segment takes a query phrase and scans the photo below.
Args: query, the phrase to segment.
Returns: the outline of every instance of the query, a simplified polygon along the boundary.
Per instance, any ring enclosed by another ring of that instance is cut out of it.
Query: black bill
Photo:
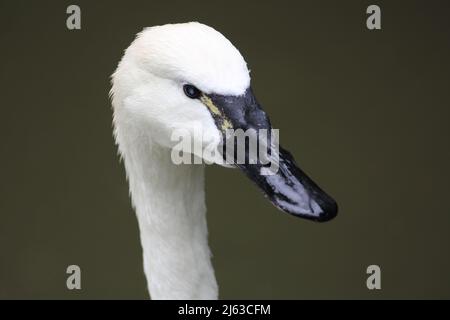
[[[230,146],[226,142],[233,138],[236,144],[236,137],[229,137],[226,133],[227,129],[249,131],[254,131],[258,137],[260,132],[267,132],[268,142],[268,158],[271,162],[263,161],[260,156],[260,150],[267,147],[258,144],[256,161],[250,162],[251,154],[255,154],[249,147],[249,139],[243,140],[245,145],[245,161],[238,161],[236,148],[231,150],[231,158],[229,149],[224,150],[223,154],[228,160],[232,159],[233,163],[238,167],[253,181],[259,186],[266,196],[277,208],[296,216],[322,222],[330,220],[336,216],[338,210],[336,202],[327,194],[298,167],[290,153],[281,147],[277,148],[272,147],[277,140],[270,134],[271,126],[269,119],[256,100],[250,87],[242,96],[228,96],[211,94],[202,96],[201,101],[209,108],[218,128],[224,133],[224,145]],[[268,170],[273,168],[275,162],[275,170]]]

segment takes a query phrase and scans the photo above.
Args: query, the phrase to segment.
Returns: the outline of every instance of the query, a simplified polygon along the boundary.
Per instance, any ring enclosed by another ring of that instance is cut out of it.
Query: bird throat
[[[162,147],[154,143],[150,137],[141,135],[126,137],[120,136],[121,131],[129,133],[133,129],[118,131],[117,141],[123,158],[128,178],[132,202],[137,215],[143,252],[144,271],[147,279],[149,292],[152,299],[217,299],[218,290],[213,268],[211,262],[207,231],[203,165],[176,165],[172,163],[170,156],[170,149]]]

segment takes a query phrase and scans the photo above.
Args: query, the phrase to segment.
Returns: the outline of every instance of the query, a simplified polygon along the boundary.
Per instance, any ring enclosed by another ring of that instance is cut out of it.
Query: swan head
[[[193,153],[208,162],[224,164],[225,152],[204,152],[206,148],[222,151],[228,130],[255,130],[257,136],[262,129],[270,131],[271,127],[269,119],[254,96],[250,84],[250,75],[244,58],[228,39],[214,29],[201,23],[171,24],[144,29],[127,49],[112,78],[112,98],[116,139],[121,150],[120,131],[127,124],[128,131],[132,127],[136,134],[147,134],[157,145],[173,149],[177,143],[173,133],[188,134],[192,139],[192,145],[201,145],[199,153],[193,147]],[[277,171],[272,174],[264,174],[265,166],[258,161],[254,163],[231,163],[239,168],[260,187],[267,198],[278,208],[293,215],[317,221],[328,221],[337,214],[337,203],[316,185],[296,164],[290,153],[280,147],[277,151]]]

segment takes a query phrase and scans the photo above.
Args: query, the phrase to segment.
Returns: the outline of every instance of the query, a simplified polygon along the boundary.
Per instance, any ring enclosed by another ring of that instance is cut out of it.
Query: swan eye
[[[194,86],[187,84],[183,86],[184,93],[185,93],[187,97],[194,99],[199,98],[201,94],[200,90],[198,89]]]

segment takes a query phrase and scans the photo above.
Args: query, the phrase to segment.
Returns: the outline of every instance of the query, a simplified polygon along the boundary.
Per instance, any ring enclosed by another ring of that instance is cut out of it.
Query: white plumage
[[[216,299],[219,294],[208,247],[204,185],[204,165],[175,165],[171,157],[171,150],[179,143],[172,138],[175,131],[188,134],[192,144],[201,148],[191,152],[208,162],[223,164],[223,154],[204,151],[216,150],[224,140],[226,128],[249,130],[271,130],[269,118],[257,101],[250,87],[250,77],[245,61],[239,52],[222,34],[207,26],[197,23],[185,23],[146,28],[127,49],[112,78],[112,103],[114,111],[114,134],[128,177],[132,202],[137,214],[143,251],[144,268],[151,297],[155,299]],[[277,171],[270,175],[265,174],[267,168],[262,162],[241,164],[233,160],[235,165],[245,172],[261,189],[267,197],[278,209],[296,216],[317,221],[328,221],[337,215],[337,203],[313,182],[296,164],[291,154],[280,147],[271,151],[271,159],[276,159]]]
[[[197,100],[189,99],[183,92],[183,85],[190,82],[206,93],[232,94],[236,95],[243,94],[250,84],[249,72],[241,54],[224,36],[212,28],[199,23],[188,23],[159,26],[145,29],[127,49],[112,78],[112,102],[114,113],[115,138],[125,165],[133,204],[137,213],[143,250],[144,268],[151,297],[155,299],[216,299],[219,293],[211,262],[207,238],[206,211],[204,195],[204,167],[200,165],[173,165],[170,156],[170,148],[174,145],[170,138],[173,131],[179,129],[191,131],[200,124],[203,130],[203,145],[220,142],[220,133],[207,109]]]

